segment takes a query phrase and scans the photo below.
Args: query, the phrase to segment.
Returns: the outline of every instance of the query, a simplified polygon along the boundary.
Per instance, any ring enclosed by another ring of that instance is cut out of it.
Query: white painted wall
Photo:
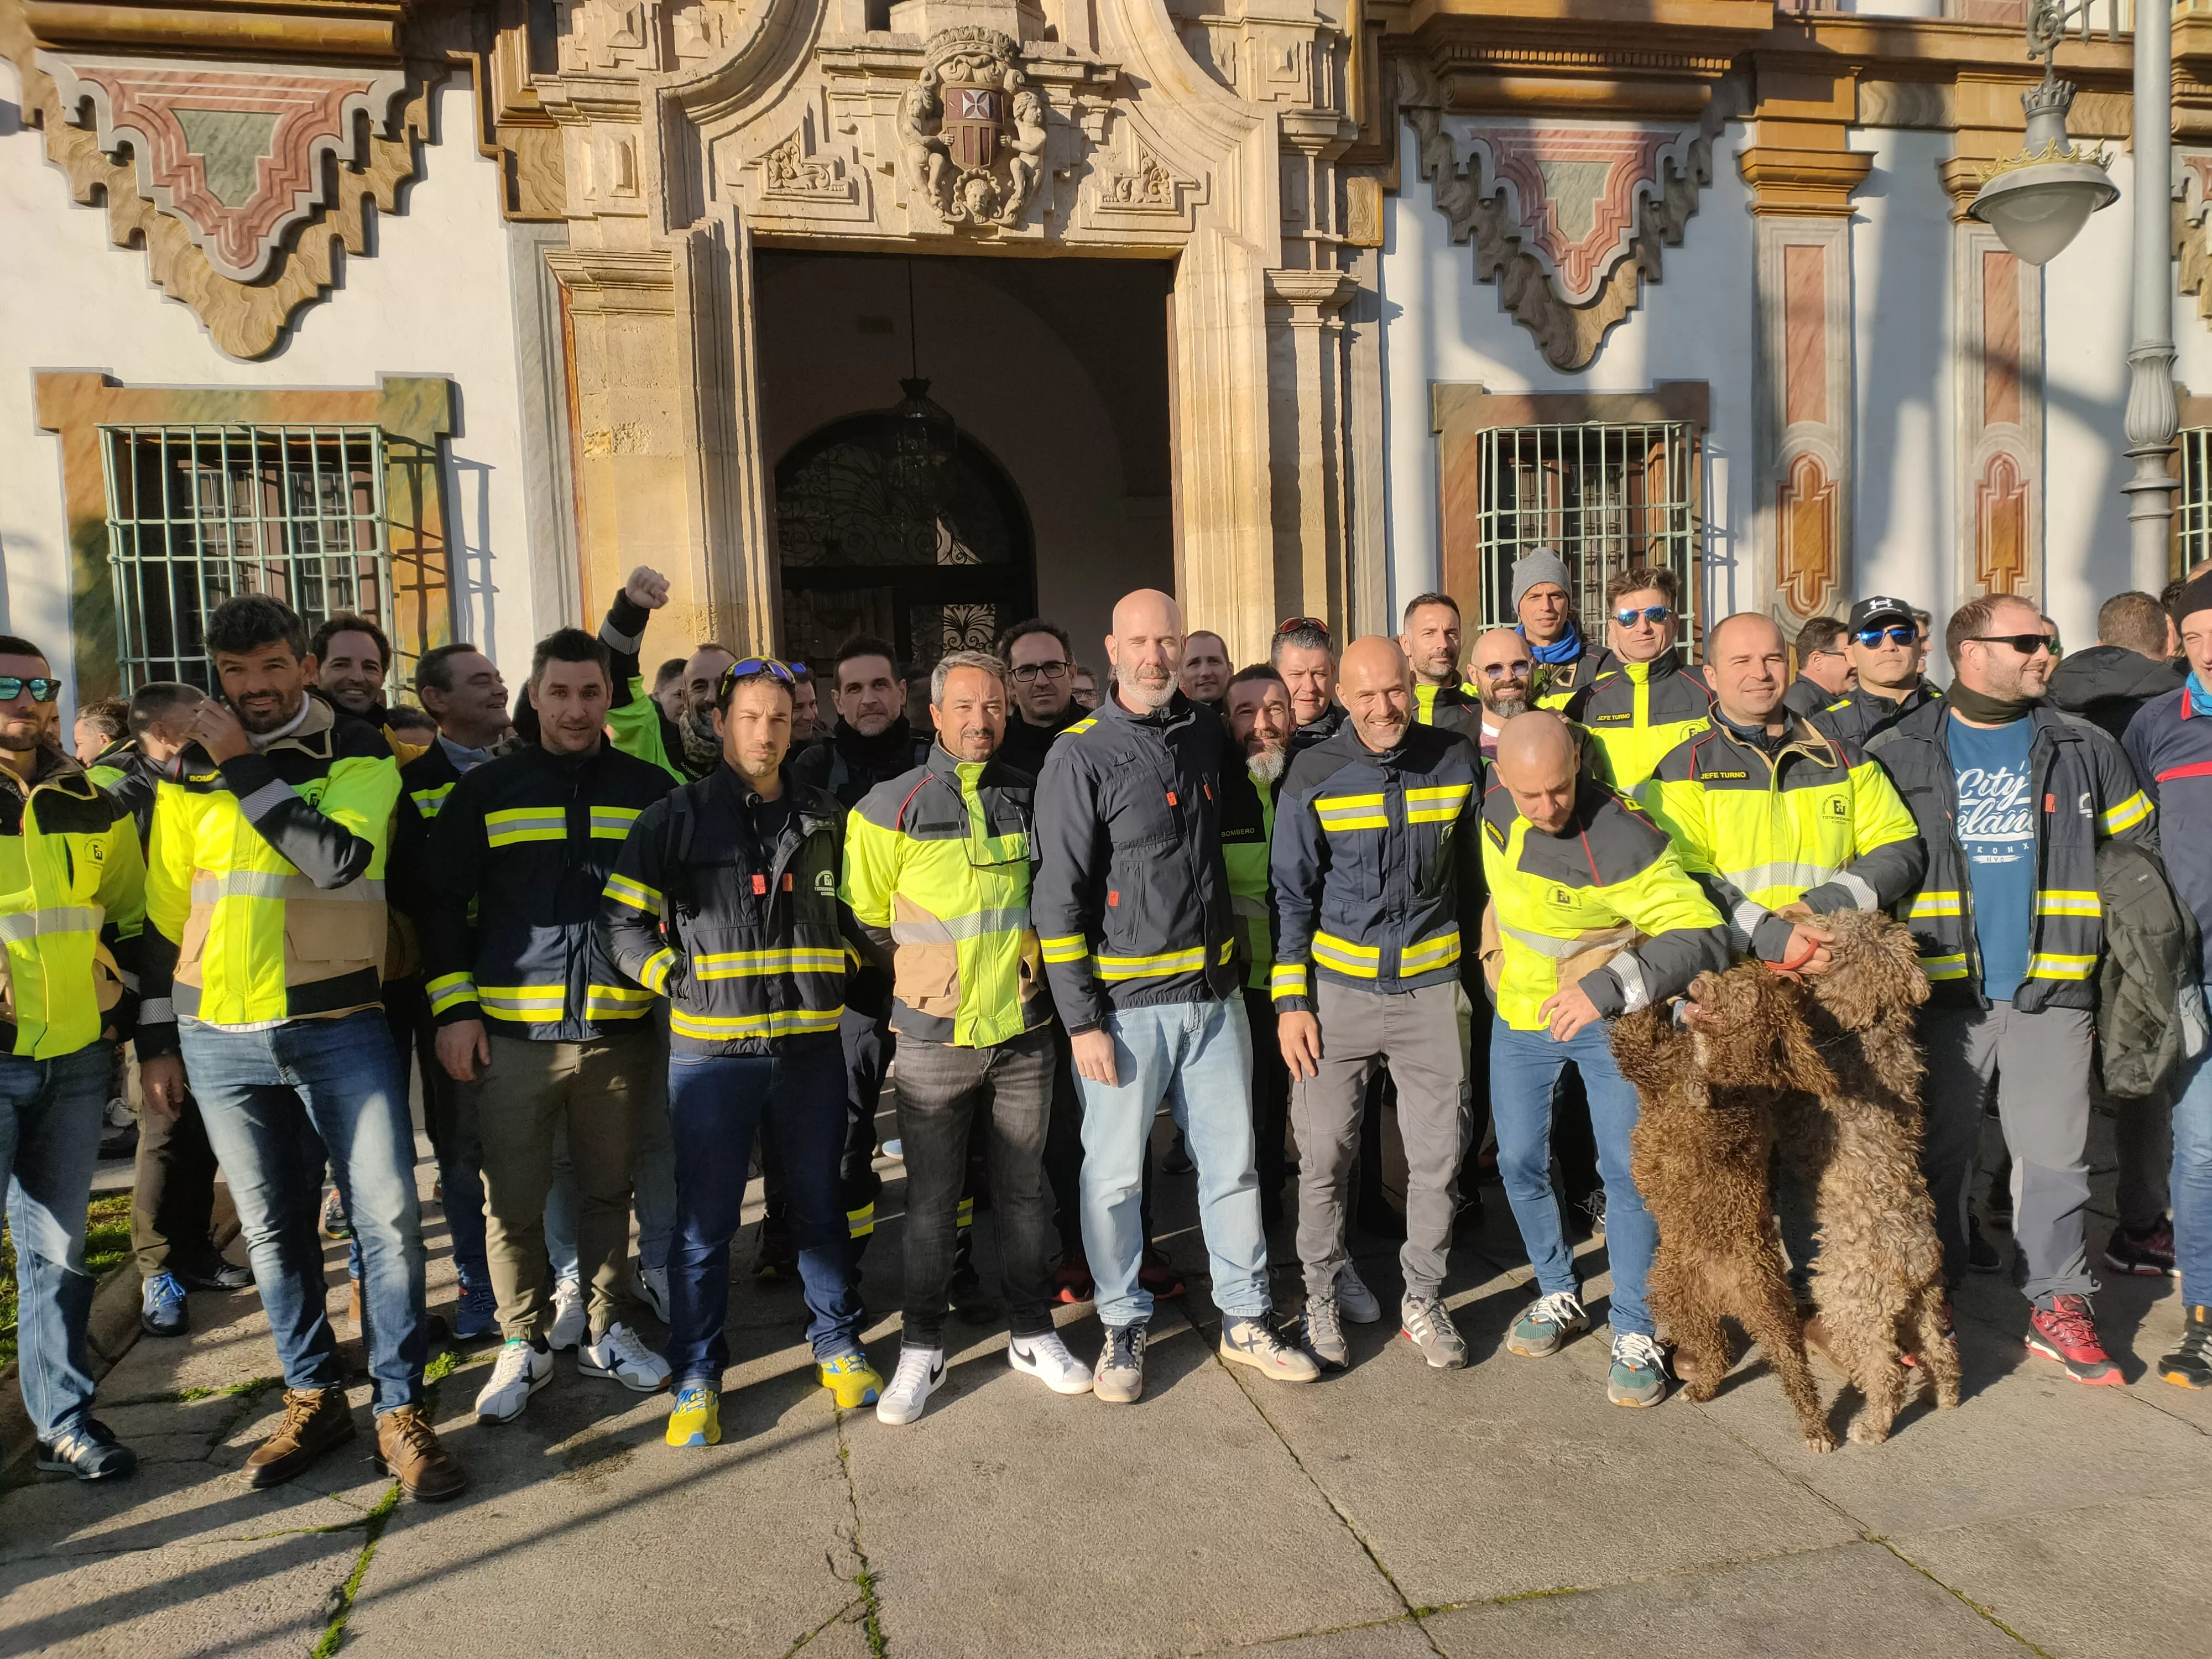
[[[149,280],[143,252],[107,242],[105,210],[76,205],[62,174],[45,162],[40,134],[22,125],[14,69],[0,59],[0,627],[40,640],[65,660],[70,648],[68,557],[58,438],[35,428],[33,371],[52,368],[100,370],[131,386],[373,386],[379,374],[447,376],[459,386],[458,428],[448,450],[448,510],[454,549],[457,635],[486,643],[512,682],[526,672],[538,621],[532,613],[526,542],[512,295],[494,166],[471,143],[471,94],[465,81],[448,83],[437,100],[437,134],[399,216],[376,219],[371,258],[344,258],[334,292],[298,314],[295,331],[275,356],[250,363],[224,356],[186,306],[167,299]]]

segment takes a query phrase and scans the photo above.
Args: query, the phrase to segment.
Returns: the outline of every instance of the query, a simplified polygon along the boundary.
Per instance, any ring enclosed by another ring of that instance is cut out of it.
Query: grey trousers
[[[1473,1121],[1466,1085],[1470,1005],[1456,982],[1391,994],[1363,991],[1318,975],[1316,999],[1323,1053],[1316,1078],[1291,1079],[1291,1117],[1299,1151],[1297,1246],[1310,1297],[1332,1296],[1340,1268],[1348,1260],[1345,1246],[1349,1176],[1358,1146],[1361,1115],[1369,1080],[1385,1064],[1397,1088],[1399,1127],[1408,1164],[1407,1238],[1400,1258],[1407,1295],[1434,1297],[1444,1277],[1456,1202],[1456,1179]]]
[[[2087,1261],[2084,1216],[2090,1194],[2087,1155],[2094,1014],[2086,1010],[2051,1007],[2024,1014],[2006,1001],[1984,1010],[1931,1009],[1922,1016],[1928,1071],[1924,1091],[1927,1125],[1923,1158],[1944,1249],[1947,1278],[1955,1285],[1966,1270],[1967,1203],[1984,1091],[1994,1076],[2000,1120],[2012,1158],[2017,1277],[2031,1301],[2058,1294],[2090,1294],[2096,1287]]]

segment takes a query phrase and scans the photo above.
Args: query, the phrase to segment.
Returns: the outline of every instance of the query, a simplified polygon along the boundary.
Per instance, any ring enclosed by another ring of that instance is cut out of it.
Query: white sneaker
[[[636,1276],[641,1298],[656,1319],[665,1325],[669,1320],[669,1283],[667,1269],[646,1267],[641,1263],[637,1269]]]
[[[546,1339],[550,1348],[557,1352],[576,1348],[583,1343],[588,1333],[586,1297],[579,1279],[563,1279],[557,1283],[553,1292],[553,1316]]]
[[[896,1372],[877,1403],[876,1414],[879,1422],[896,1426],[912,1423],[922,1414],[927,1401],[945,1374],[943,1348],[920,1348],[902,1344]]]
[[[1382,1317],[1382,1310],[1378,1300],[1360,1278],[1349,1261],[1340,1264],[1336,1280],[1336,1301],[1342,1317],[1355,1323],[1370,1324],[1379,1322]]]
[[[1035,1376],[1055,1393],[1070,1396],[1091,1392],[1092,1378],[1090,1368],[1078,1361],[1055,1331],[1038,1335],[1010,1340],[1008,1361],[1015,1370]]]
[[[663,1358],[648,1348],[623,1322],[614,1322],[598,1340],[584,1347],[579,1354],[579,1370],[582,1375],[613,1378],[635,1391],[651,1393],[665,1387],[670,1379],[670,1368]]]
[[[517,1339],[506,1341],[499,1352],[490,1378],[477,1396],[475,1406],[480,1425],[509,1422],[521,1414],[532,1395],[551,1380],[555,1370],[551,1352],[538,1349],[529,1341]]]

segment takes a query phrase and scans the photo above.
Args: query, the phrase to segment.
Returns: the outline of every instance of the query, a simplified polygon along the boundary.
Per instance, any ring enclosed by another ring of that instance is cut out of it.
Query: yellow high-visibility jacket
[[[0,1037],[11,1054],[41,1060],[71,1054],[97,1041],[110,1023],[126,1035],[133,1016],[125,998],[133,988],[144,906],[144,870],[133,819],[100,789],[75,759],[45,750],[27,793],[11,773],[0,769]]]
[[[173,1051],[175,1019],[187,1015],[216,1025],[245,1025],[345,1013],[377,1004],[387,937],[384,869],[400,784],[398,768],[380,731],[360,720],[337,717],[329,704],[313,694],[307,720],[290,735],[216,766],[196,746],[182,757],[182,781],[159,786],[148,856],[146,983],[139,1041],[142,1056]]]
[[[1794,717],[1771,752],[1720,721],[1670,751],[1638,794],[1642,805],[1674,839],[1685,866],[1703,884],[1729,922],[1731,945],[1773,963],[1785,960],[1792,925],[1771,913],[1801,901],[1817,915],[1845,909],[1889,909],[1918,886],[1927,854],[1911,813],[1881,767],[1844,740],[1830,738],[1802,717]]]
[[[1498,1015],[1515,1030],[1540,1030],[1547,1024],[1540,1009],[1554,993],[1579,984],[1601,1016],[1611,1018],[1681,994],[1701,970],[1725,969],[1729,959],[1726,931],[1719,913],[1685,869],[1668,837],[1643,811],[1585,775],[1569,823],[1557,835],[1538,831],[1519,813],[1504,786],[1494,783],[1485,797],[1482,817],[1483,862],[1492,904],[1485,926],[1485,969]]]
[[[1701,677],[1684,666],[1679,649],[1671,649],[1650,663],[1626,663],[1613,658],[1565,707],[1566,717],[1588,727],[1607,753],[1613,787],[1625,793],[1636,791],[1650,776],[1661,759],[1689,737],[1709,728],[1711,697]]]

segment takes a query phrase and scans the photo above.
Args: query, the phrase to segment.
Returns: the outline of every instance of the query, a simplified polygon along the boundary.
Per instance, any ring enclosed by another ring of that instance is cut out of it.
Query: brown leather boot
[[[420,1407],[407,1405],[377,1418],[378,1471],[398,1480],[404,1491],[419,1501],[439,1502],[456,1497],[465,1486],[465,1477],[457,1461],[444,1449]]]
[[[325,1452],[353,1437],[356,1431],[344,1390],[332,1387],[319,1390],[288,1390],[284,1395],[285,1416],[278,1426],[248,1458],[245,1470],[248,1486],[259,1489],[280,1484],[298,1475]]]

